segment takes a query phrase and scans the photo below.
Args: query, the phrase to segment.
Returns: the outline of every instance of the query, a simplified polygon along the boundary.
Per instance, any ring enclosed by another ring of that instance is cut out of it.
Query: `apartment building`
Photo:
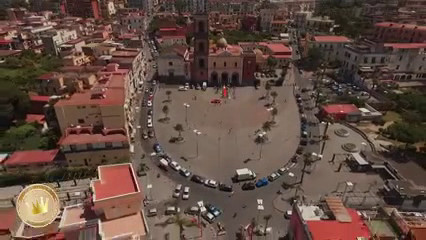
[[[56,72],[51,72],[42,75],[38,77],[35,81],[35,89],[39,95],[46,95],[50,96],[57,95],[62,95],[68,93],[72,93],[82,88],[81,84],[73,79],[64,79],[63,74]]]
[[[91,181],[91,187],[93,194],[92,199],[81,204],[65,207],[62,216],[59,226],[60,232],[64,234],[65,239],[76,239],[83,234],[89,239],[111,240],[112,239],[135,239],[146,240],[148,231],[146,220],[142,208],[143,192],[139,185],[131,164],[118,164],[116,165],[107,165],[98,167],[98,173],[99,179]]]
[[[308,48],[308,49],[314,47],[318,48],[322,53],[323,55],[324,60],[330,62],[338,60],[343,60],[343,54],[342,56],[344,45],[352,42],[348,37],[342,36],[326,35],[328,36],[316,36],[308,37],[308,42],[307,40]]]
[[[392,72],[393,76],[393,80],[398,81],[416,81],[420,80],[425,81],[426,79],[426,43],[388,43],[383,45],[391,50],[389,61],[388,69]]]
[[[342,240],[365,239],[369,239],[372,235],[360,215],[358,215],[356,209],[346,208],[342,203],[340,198],[334,197],[325,197],[325,203],[321,205],[309,205],[295,204],[294,203],[288,231],[289,239],[292,240],[319,239],[338,239]]]
[[[380,67],[386,66],[389,62],[389,50],[385,48],[383,44],[378,43],[365,39],[351,44],[346,44],[342,51],[339,55],[341,59],[342,65],[341,69],[343,76],[349,80],[353,80],[356,78],[355,76],[360,68],[369,68],[374,69]]]
[[[144,12],[140,11],[136,12],[132,12],[125,14],[120,14],[119,17],[120,27],[122,32],[124,33],[128,32],[135,33],[143,33],[147,28],[148,27],[146,22],[145,21],[145,17]]]
[[[375,23],[375,31],[374,36],[377,41],[390,43],[393,42],[404,42],[421,43],[426,41],[426,26],[417,25],[411,24],[405,24],[390,22]]]
[[[128,82],[128,70],[118,68],[117,64],[109,64],[105,69],[100,71],[99,77],[97,81],[90,89],[77,92],[74,94],[58,101],[54,107],[62,135],[66,133],[66,129],[70,127],[85,126],[101,126],[107,129],[120,129],[126,126],[124,109],[125,99],[125,86]]]
[[[66,11],[70,16],[86,18],[92,18],[99,19],[102,17],[101,14],[101,5],[99,0],[66,0],[66,8],[65,6]]]
[[[158,63],[158,75],[161,81],[165,81],[169,82],[176,81],[182,84],[189,81],[191,76],[190,75],[191,71],[190,70],[190,61],[189,56],[190,54],[187,47],[183,45],[176,45],[163,49],[157,61]]]
[[[60,47],[62,44],[67,42],[71,40],[77,39],[77,32],[74,30],[62,29],[58,29],[60,30],[54,30],[43,33],[41,37],[42,42],[44,47],[44,51],[48,54],[55,55],[59,55],[60,51]]]
[[[125,128],[107,129],[100,130],[95,127],[72,127],[67,129],[58,143],[65,158],[68,166],[77,167],[85,166],[94,167],[101,165],[128,162],[130,156],[128,139]]]
[[[271,28],[274,27],[274,30],[281,30],[281,27],[277,29],[277,27],[279,27],[283,24],[285,24],[287,13],[286,9],[282,8],[264,8],[266,9],[261,9],[259,14],[260,20],[260,27],[263,32],[268,32],[272,31]],[[274,22],[275,24],[276,25],[272,26]],[[285,29],[283,28],[282,28],[283,31]],[[279,21],[281,22],[276,22]]]

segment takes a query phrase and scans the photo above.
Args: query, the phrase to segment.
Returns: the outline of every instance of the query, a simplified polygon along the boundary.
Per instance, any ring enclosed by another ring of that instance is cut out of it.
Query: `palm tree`
[[[277,108],[273,108],[271,111],[272,119],[272,123],[275,123],[275,118],[278,113],[278,112]]]
[[[269,121],[267,121],[263,123],[262,128],[264,131],[270,131],[272,126],[271,122]]]
[[[272,216],[273,215],[269,214],[264,216],[264,220],[266,221],[264,230],[265,236],[266,239],[266,234],[268,233],[266,233],[268,226],[269,222],[272,217]]]
[[[185,239],[184,233],[183,232],[185,227],[189,227],[196,226],[196,223],[189,220],[189,219],[182,217],[181,213],[176,215],[166,220],[167,223],[170,224],[174,224],[178,226],[179,227],[180,239]]]
[[[255,143],[260,146],[259,153],[259,161],[262,157],[262,151],[263,145],[267,140],[267,136],[264,134],[260,134],[258,135],[257,135],[255,139]]]
[[[167,97],[167,101],[170,102],[171,101],[170,96],[172,92],[169,90],[167,90],[166,93]]]
[[[294,199],[297,199],[298,197],[299,192],[304,192],[303,188],[302,188],[301,184],[297,184],[295,187],[295,192]]]
[[[312,164],[313,160],[312,158],[312,154],[310,153],[305,153],[303,157],[303,161],[304,163],[302,171],[302,175],[299,183],[302,184],[303,182],[306,171],[305,170],[307,166]]]
[[[276,91],[272,91],[271,94],[271,95],[273,99],[272,105],[275,105],[276,101],[276,96],[277,98],[278,94]]]
[[[168,119],[169,107],[166,105],[164,105],[162,109],[162,111],[165,115],[165,118],[163,119]]]
[[[271,89],[271,87],[269,83],[266,83],[265,88],[266,92],[266,96],[264,97],[269,98],[269,93]]]
[[[177,124],[174,126],[174,130],[178,132],[179,134],[179,139],[182,139],[181,132],[183,131],[183,127],[182,124]]]

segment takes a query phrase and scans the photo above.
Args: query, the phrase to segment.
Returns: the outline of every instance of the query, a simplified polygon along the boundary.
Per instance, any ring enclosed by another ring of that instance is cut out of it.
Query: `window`
[[[422,70],[422,66],[418,66],[420,67],[417,69]]]
[[[372,63],[375,63],[376,62],[376,58],[374,57],[372,57]]]
[[[199,21],[198,24],[198,32],[200,33],[204,33],[205,31],[204,26],[204,22],[203,21]]]
[[[402,61],[403,56],[400,56],[399,59],[399,61]]]
[[[200,68],[204,68],[205,67],[205,63],[204,59],[199,59],[199,66]]]
[[[199,42],[198,46],[198,50],[201,52],[204,52],[205,51],[204,42]]]
[[[84,124],[85,123],[84,119],[78,119],[78,123],[80,124]]]
[[[169,64],[168,62],[169,66],[173,66],[173,62],[169,62]]]
[[[224,67],[228,66],[227,65],[226,60],[224,63]]]
[[[381,57],[381,58],[380,62],[383,63],[385,62],[385,57]]]
[[[399,67],[401,66],[397,65],[396,68],[396,70],[399,70]]]
[[[364,63],[368,63],[368,58],[366,57],[364,57]]]
[[[236,61],[234,65],[236,68],[238,65],[238,63]]]
[[[213,66],[216,67],[216,62],[213,62]]]

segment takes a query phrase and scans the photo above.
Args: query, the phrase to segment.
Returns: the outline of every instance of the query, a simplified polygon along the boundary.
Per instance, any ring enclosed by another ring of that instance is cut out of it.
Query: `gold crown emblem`
[[[36,215],[46,213],[48,212],[48,200],[50,199],[46,198],[40,197],[40,201],[38,200],[36,200],[35,204],[33,201],[31,205],[26,202],[26,204],[29,209],[33,215]]]

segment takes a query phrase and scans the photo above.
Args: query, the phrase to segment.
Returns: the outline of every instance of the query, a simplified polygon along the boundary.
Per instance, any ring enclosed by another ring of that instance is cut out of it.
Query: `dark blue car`
[[[255,183],[257,184],[255,184],[257,188],[258,188],[268,185],[268,183],[269,183],[267,178],[265,177],[260,179]]]
[[[163,151],[160,145],[160,144],[157,143],[153,145],[153,148],[156,153],[161,153]]]

